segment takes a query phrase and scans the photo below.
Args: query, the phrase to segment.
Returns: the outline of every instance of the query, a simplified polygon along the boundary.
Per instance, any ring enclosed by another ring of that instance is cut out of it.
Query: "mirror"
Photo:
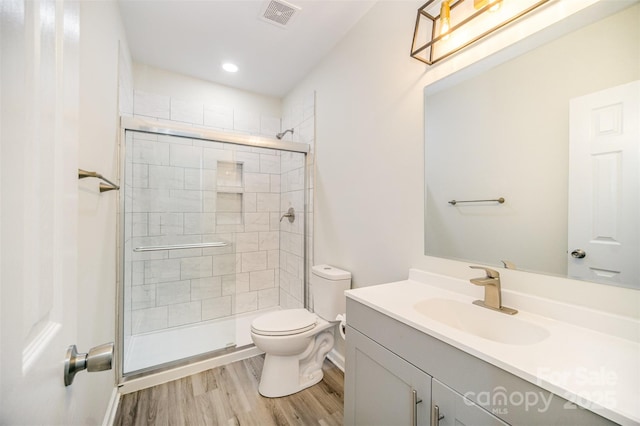
[[[640,79],[640,4],[632,6],[448,87],[425,89],[425,255],[503,267],[502,260],[509,262],[507,267],[528,271],[638,288],[639,218],[638,144],[634,170],[624,169],[633,183],[634,207],[625,200],[624,209],[635,208],[634,222],[623,232],[633,234],[634,270],[624,272],[630,279],[603,277],[592,274],[578,275],[571,270],[571,262],[578,263],[585,260],[570,256],[572,251],[583,247],[569,247],[570,228],[588,213],[574,211],[569,219],[570,177],[570,101],[574,99]],[[505,198],[505,203],[492,201],[449,204],[451,200],[465,201],[496,199]]]

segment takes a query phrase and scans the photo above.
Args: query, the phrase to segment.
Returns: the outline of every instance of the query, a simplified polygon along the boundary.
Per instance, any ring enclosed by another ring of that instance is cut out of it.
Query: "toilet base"
[[[270,354],[266,354],[258,391],[263,396],[272,398],[290,395],[303,390],[320,382],[323,377],[322,365],[327,354],[334,347],[334,337],[332,331],[323,331],[311,340],[309,347],[299,356],[282,356]]]

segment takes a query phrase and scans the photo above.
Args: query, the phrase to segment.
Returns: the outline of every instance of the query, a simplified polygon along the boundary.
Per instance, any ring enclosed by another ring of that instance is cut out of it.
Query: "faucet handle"
[[[501,260],[501,261],[503,264],[505,269],[517,269],[516,265],[512,262],[508,260]]]
[[[492,278],[499,278],[500,276],[499,272],[495,270],[491,269],[487,267],[477,266],[469,266],[470,268],[475,269],[480,269],[485,271],[487,277]]]

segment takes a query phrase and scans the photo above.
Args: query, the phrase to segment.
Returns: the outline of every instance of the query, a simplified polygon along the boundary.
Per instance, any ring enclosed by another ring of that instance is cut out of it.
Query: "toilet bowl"
[[[313,296],[315,313],[304,309],[288,309],[265,314],[255,319],[251,325],[251,337],[257,348],[265,352],[265,360],[258,390],[261,395],[268,397],[279,397],[296,393],[317,383],[323,379],[322,365],[327,354],[334,347],[334,332],[337,316],[344,313],[346,309],[345,290],[350,289],[351,273],[326,265],[319,265],[312,268],[311,281],[311,292]]]

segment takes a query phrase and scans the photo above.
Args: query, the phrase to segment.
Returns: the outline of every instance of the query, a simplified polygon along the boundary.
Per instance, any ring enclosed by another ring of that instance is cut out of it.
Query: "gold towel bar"
[[[97,178],[102,180],[108,184],[99,183],[100,193],[113,190],[119,190],[120,188],[119,186],[112,182],[107,179],[100,174],[96,172],[83,170],[84,169],[78,169],[78,178],[81,179],[91,177]]]

